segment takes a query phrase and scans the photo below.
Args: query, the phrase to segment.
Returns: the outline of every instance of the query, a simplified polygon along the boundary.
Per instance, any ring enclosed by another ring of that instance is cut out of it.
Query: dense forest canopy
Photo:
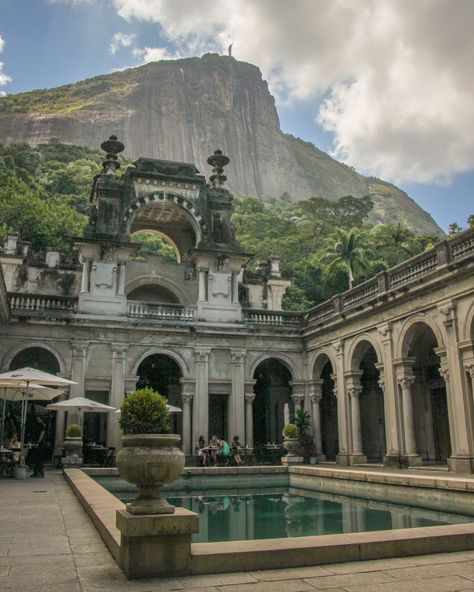
[[[367,220],[373,206],[370,197],[356,198],[349,196],[342,197],[337,201],[316,197],[300,202],[294,202],[288,194],[280,198],[264,201],[250,197],[235,201],[235,212],[233,218],[237,236],[245,250],[256,254],[250,266],[254,266],[271,255],[279,255],[282,259],[282,273],[293,282],[284,298],[285,309],[303,310],[320,302],[432,246],[439,237],[418,235],[401,225],[373,225]],[[18,232],[22,240],[30,242],[32,252],[38,252],[49,245],[70,253],[72,237],[80,236],[86,224],[92,179],[101,169],[102,155],[86,148],[63,144],[54,140],[31,149],[26,143],[0,147],[0,242],[8,230]],[[160,253],[170,260],[176,258],[173,249],[164,239],[152,232],[144,232],[133,238],[143,244],[139,255],[143,257],[148,253]],[[456,232],[461,228],[453,223],[451,231]]]

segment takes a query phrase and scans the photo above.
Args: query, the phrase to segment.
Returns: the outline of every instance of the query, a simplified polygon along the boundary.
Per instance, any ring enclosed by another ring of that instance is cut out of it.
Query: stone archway
[[[137,380],[136,387],[137,389],[149,387],[158,392],[167,398],[169,403],[182,409],[181,388],[181,383],[182,373],[178,364],[172,357],[165,354],[155,353],[144,358],[140,363],[137,369]],[[182,435],[183,431],[182,413],[173,413],[170,417],[170,432]]]
[[[440,367],[440,359],[437,353],[439,342],[432,328],[426,323],[419,321],[410,326],[403,337],[402,350],[405,354],[403,361],[403,366],[399,372],[399,382],[404,396],[403,403],[408,406],[411,398],[414,441],[416,448],[415,453],[420,456],[425,464],[445,464],[451,453],[451,436],[448,400],[446,386]],[[410,424],[409,418],[405,417],[405,423]]]
[[[335,461],[339,451],[338,430],[338,404],[335,392],[335,386],[333,365],[328,355],[323,353],[317,357],[314,365],[313,374],[313,380],[314,392],[310,398],[312,402],[312,410],[313,432],[316,449],[318,444],[318,430],[320,430],[321,446],[321,460]],[[319,420],[320,426],[317,425],[318,414],[313,405],[319,405]],[[315,450],[317,457],[319,451]]]
[[[379,359],[374,345],[369,340],[361,339],[353,349],[351,361],[351,371],[348,377],[348,389],[351,400],[352,439],[353,453],[356,457],[358,454],[361,460],[378,463],[382,462],[386,453],[386,434],[384,401],[383,392],[379,384],[379,378],[380,374],[378,369]]]
[[[269,442],[282,443],[282,432],[284,425],[284,410],[285,404],[289,405],[291,416],[294,411],[291,395],[291,386],[292,374],[286,365],[280,360],[276,358],[267,358],[258,364],[255,369],[253,377],[256,381],[254,387],[255,397],[253,417],[253,430],[254,444],[256,448],[263,446]]]

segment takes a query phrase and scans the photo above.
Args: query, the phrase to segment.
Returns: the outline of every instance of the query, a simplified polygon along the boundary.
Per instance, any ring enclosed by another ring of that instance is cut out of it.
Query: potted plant
[[[300,445],[300,450],[306,462],[310,458],[313,450],[313,439],[307,432],[308,427],[310,427],[311,423],[311,418],[310,413],[302,407],[296,410],[294,423],[298,430],[298,434]]]
[[[64,456],[61,461],[63,468],[77,467],[82,465],[82,449],[83,445],[82,434],[82,427],[78,424],[70,424],[66,430],[66,436],[63,443],[64,449]]]
[[[299,434],[297,426],[293,423],[288,423],[290,424],[285,425],[282,433],[284,438],[283,447],[288,451],[287,457],[298,456],[300,451],[300,445]]]
[[[139,490],[139,495],[135,500],[127,505],[127,510],[133,514],[172,514],[176,509],[161,497],[160,491],[164,484],[172,482],[180,476],[185,464],[185,455],[179,446],[181,439],[180,435],[166,433],[169,427],[169,415],[166,398],[149,388],[144,388],[129,394],[122,403],[121,410],[120,425],[124,433],[122,440],[123,448],[117,453],[116,462],[118,471],[125,480],[136,485]]]

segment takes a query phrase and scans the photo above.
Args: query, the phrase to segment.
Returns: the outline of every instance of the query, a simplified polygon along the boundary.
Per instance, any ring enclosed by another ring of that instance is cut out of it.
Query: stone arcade
[[[244,269],[252,254],[244,253],[231,227],[232,196],[225,186],[223,168],[229,161],[219,150],[207,160],[214,170],[208,183],[192,164],[141,158],[120,177],[117,156],[124,147],[114,136],[102,145],[107,154],[102,173],[94,179],[89,223],[83,237],[74,241],[79,263],[65,260],[62,254],[49,249],[42,260],[34,259],[15,234],[8,234],[0,261],[0,367],[2,371],[35,363],[42,369],[69,377],[77,382],[69,396],[83,395],[118,407],[127,391],[151,384],[184,410],[172,427],[182,435],[184,452],[190,456],[199,435],[238,436],[249,445],[281,440],[285,402],[292,409],[303,406],[311,413],[315,461],[333,461],[346,465],[373,462],[395,467],[447,463],[452,471],[474,472],[474,230],[467,231],[404,263],[304,313],[281,311],[281,297],[290,283],[281,278],[277,256],[262,264],[256,273]],[[169,238],[176,251],[176,262],[154,255],[138,258],[133,233],[151,229]],[[94,440],[106,440],[109,446],[121,446],[117,417],[89,415],[86,428]],[[56,443],[62,442],[65,417],[57,413]]]

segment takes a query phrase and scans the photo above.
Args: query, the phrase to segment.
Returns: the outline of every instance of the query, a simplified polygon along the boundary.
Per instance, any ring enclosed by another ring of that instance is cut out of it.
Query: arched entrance
[[[319,400],[319,408],[321,439],[321,446],[323,458],[330,461],[335,461],[339,451],[338,434],[338,419],[337,398],[334,392],[335,383],[333,379],[333,367],[329,357],[324,352],[317,357],[314,367],[313,374],[315,394]],[[313,432],[318,429],[313,416]]]
[[[60,365],[55,355],[47,349],[40,347],[29,347],[17,353],[12,360],[9,366],[9,370],[15,370],[27,367],[34,368],[55,375],[60,373]],[[45,458],[50,458],[55,440],[56,428],[56,423],[54,420],[55,412],[47,410],[46,406],[51,401],[37,401],[28,403],[25,432],[26,440],[34,440],[36,428],[35,417],[39,414],[43,419],[46,426],[46,443]],[[6,416],[5,433],[8,438],[15,431],[19,434],[21,422],[21,403],[9,403],[6,408]]]
[[[410,327],[404,341],[404,351],[409,362],[414,376],[414,381],[412,387],[412,399],[416,446],[425,463],[430,464],[446,463],[448,458],[451,454],[451,448],[448,403],[445,382],[440,373],[440,360],[435,351],[439,344],[433,331],[426,323],[418,322]]]
[[[386,452],[386,442],[385,421],[383,392],[379,384],[378,358],[374,347],[368,340],[363,340],[355,348],[352,361],[353,375],[359,378],[360,416],[360,420],[362,451],[368,462],[382,462]]]
[[[284,425],[284,410],[285,404],[289,404],[290,416],[294,413],[293,403],[291,399],[291,388],[290,383],[292,376],[287,367],[279,360],[275,358],[269,358],[260,363],[255,370],[254,377],[256,381],[254,389],[256,396],[254,404],[254,444],[262,446],[269,442],[282,443],[282,432]]]
[[[176,361],[171,357],[164,354],[152,354],[144,359],[140,364],[137,370],[137,375],[138,379],[136,385],[137,389],[149,387],[163,395],[168,399],[169,404],[174,405],[182,409],[180,378],[183,376],[180,368]],[[173,413],[170,417],[170,433],[182,434],[182,413]]]

